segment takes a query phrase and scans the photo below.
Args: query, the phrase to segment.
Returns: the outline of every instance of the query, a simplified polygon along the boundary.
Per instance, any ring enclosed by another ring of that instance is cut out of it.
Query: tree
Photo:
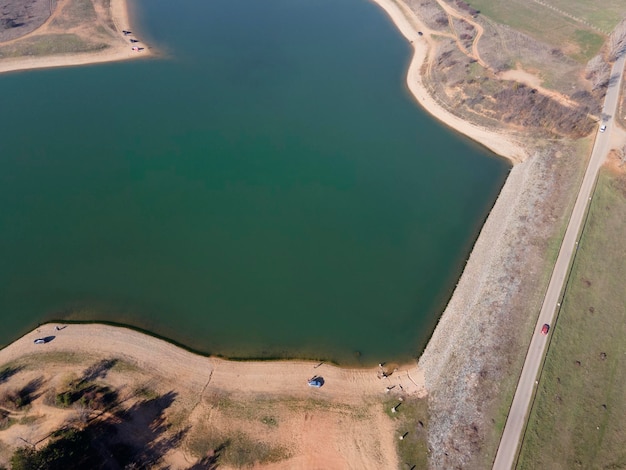
[[[29,447],[23,447],[16,450],[11,459],[11,466],[13,470],[65,470],[71,468],[97,468],[97,466],[91,466],[89,461],[92,456],[90,450],[90,443],[85,431],[81,431],[74,429],[58,431],[58,433],[52,441],[40,450]]]
[[[609,61],[615,61],[620,54],[626,53],[626,18],[624,18],[615,28],[609,37],[608,44],[608,53]]]

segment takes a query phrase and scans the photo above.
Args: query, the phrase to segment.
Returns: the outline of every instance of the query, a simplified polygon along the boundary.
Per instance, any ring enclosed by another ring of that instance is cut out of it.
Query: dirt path
[[[459,12],[446,3],[442,0],[437,0],[437,2],[447,15],[450,27],[453,32],[455,39],[460,50],[469,57],[477,61],[480,65],[486,69],[490,69],[489,65],[481,58],[478,48],[478,43],[484,32],[484,28],[470,17]],[[453,18],[459,19],[468,23],[477,31],[472,43],[472,51],[470,52],[465,49],[457,32],[454,26]]]
[[[484,33],[484,28],[470,17],[456,10],[442,0],[436,0],[439,5],[444,11],[448,17],[448,21],[459,50],[472,59],[476,60],[483,68],[492,72],[500,79],[519,82],[537,90],[541,94],[547,96],[565,106],[572,108],[577,108],[579,104],[559,92],[547,89],[541,86],[541,79],[535,75],[519,67],[515,70],[510,70],[503,72],[497,72],[484,61],[480,55],[478,46],[480,39]],[[473,39],[471,52],[465,48],[454,25],[453,17],[468,23],[475,29],[476,33]]]

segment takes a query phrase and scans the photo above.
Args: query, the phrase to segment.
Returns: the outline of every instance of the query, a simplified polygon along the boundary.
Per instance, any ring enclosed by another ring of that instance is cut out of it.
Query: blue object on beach
[[[321,377],[316,376],[308,380],[308,385],[312,387],[319,388],[324,384],[324,379]]]

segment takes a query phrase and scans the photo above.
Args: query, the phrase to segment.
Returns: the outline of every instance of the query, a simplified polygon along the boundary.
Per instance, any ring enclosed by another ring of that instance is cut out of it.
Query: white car
[[[602,125],[599,130],[601,131],[599,132],[605,132],[607,127],[606,125]]]

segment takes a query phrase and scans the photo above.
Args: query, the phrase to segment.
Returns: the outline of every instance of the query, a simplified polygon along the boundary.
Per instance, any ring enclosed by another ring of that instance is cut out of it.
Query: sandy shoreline
[[[526,160],[528,154],[521,145],[503,134],[491,131],[472,124],[452,114],[443,108],[427,90],[420,72],[423,65],[427,62],[434,43],[430,36],[431,32],[401,0],[372,0],[384,10],[402,34],[413,46],[414,53],[407,72],[407,86],[418,103],[431,115],[446,125],[478,142],[494,152],[508,159],[515,164]],[[420,31],[424,35],[418,35]]]
[[[350,369],[313,361],[233,361],[212,357],[207,357],[192,353],[165,341],[127,328],[100,324],[67,324],[60,330],[55,329],[58,324],[44,324],[0,350],[0,366],[28,355],[41,353],[62,352],[120,358],[159,375],[170,377],[183,382],[190,388],[198,390],[206,389],[207,385],[234,393],[241,391],[248,393],[266,393],[274,395],[304,396],[311,391],[305,382],[314,375],[324,376],[325,384],[318,392],[326,398],[347,402],[368,395],[384,394],[386,386],[395,386],[402,389],[406,395],[420,397],[425,395],[423,376],[415,364],[401,366],[387,378],[379,378],[379,367],[364,369]],[[33,344],[36,338],[55,337],[46,344]]]
[[[119,34],[118,38],[110,43],[107,49],[95,52],[77,53],[50,56],[32,57],[19,57],[0,60],[0,73],[45,68],[75,66],[128,60],[151,56],[153,53],[149,47],[141,46],[145,48],[139,52],[131,50],[131,45],[122,34],[122,30],[132,30],[128,5],[126,0],[110,0],[110,7],[111,18]],[[40,28],[27,35],[13,41],[36,35]]]

